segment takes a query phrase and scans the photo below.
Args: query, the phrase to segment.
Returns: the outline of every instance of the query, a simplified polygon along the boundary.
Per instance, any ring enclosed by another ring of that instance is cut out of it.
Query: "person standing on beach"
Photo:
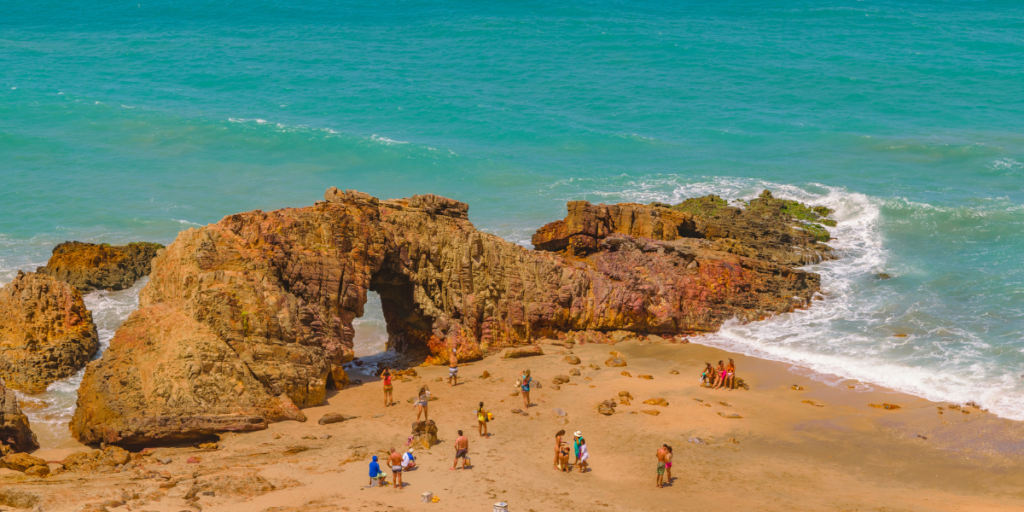
[[[666,473],[665,478],[665,482],[671,484],[672,482],[672,477],[671,473],[673,452],[671,446],[667,445],[663,445],[665,452],[664,456],[665,462],[665,467]]]
[[[390,464],[393,476],[393,484],[396,489],[402,489],[402,456],[398,453],[394,447],[390,448],[389,464]]]
[[[393,390],[392,379],[393,377],[390,368],[385,368],[381,375],[383,382],[383,387],[385,398],[385,407],[393,406]]]
[[[489,421],[488,414],[484,409],[484,403],[480,401],[476,414],[478,422],[478,430],[481,437],[489,437],[487,430],[487,422]]]
[[[664,476],[666,471],[666,460],[665,456],[667,452],[667,445],[663,445],[663,447],[659,448],[656,453],[657,459],[657,480],[656,485],[659,489],[663,487]]]
[[[554,465],[556,469],[562,469],[560,466],[561,454],[563,442],[563,437],[565,434],[565,430],[561,430],[556,433],[555,441],[556,440]]]
[[[428,412],[428,405],[430,398],[430,392],[428,387],[425,385],[420,388],[417,397],[416,406],[418,411],[417,416],[417,420],[418,422],[421,414],[425,417],[423,421],[429,421]]]
[[[530,401],[529,396],[532,379],[530,370],[526,368],[522,373],[520,378],[517,382],[517,386],[519,387],[524,400],[524,409],[528,409],[530,405]]]
[[[449,386],[457,386],[458,359],[457,355],[456,348],[452,348],[450,352],[449,363]]]
[[[576,431],[574,434],[573,444],[575,457],[575,465],[579,466],[580,462],[581,452],[580,448],[582,443],[582,435],[580,431]]]
[[[586,473],[588,466],[589,454],[586,442],[584,438],[580,437],[579,440],[579,452],[577,458],[577,465],[580,473]]]
[[[456,452],[454,461],[451,470],[455,470],[460,458],[463,460],[462,469],[465,469],[468,462],[468,439],[463,435],[463,431],[459,429],[458,433],[459,437],[455,440],[455,448]]]

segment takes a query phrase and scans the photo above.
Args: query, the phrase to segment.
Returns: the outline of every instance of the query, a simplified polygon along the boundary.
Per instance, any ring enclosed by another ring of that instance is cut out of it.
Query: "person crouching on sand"
[[[406,453],[403,454],[402,459],[402,466],[403,472],[407,471],[416,467],[415,458],[413,454],[414,448],[409,448]]]
[[[417,420],[418,422],[421,414],[425,417],[423,421],[429,421],[428,412],[428,405],[430,398],[430,392],[428,387],[424,384],[420,389],[417,395],[416,408],[417,406]]]
[[[567,472],[571,471],[570,469],[569,462],[571,450],[567,442],[561,442],[559,449],[559,467],[563,472]]]
[[[555,452],[554,465],[556,469],[562,469],[560,462],[562,453],[563,441],[563,437],[565,434],[565,430],[561,430],[556,433],[555,440]]]
[[[385,398],[385,407],[388,407],[393,404],[393,386],[392,382],[393,376],[390,368],[385,368],[381,375],[383,382],[383,387]]]
[[[516,384],[520,389],[524,402],[524,409],[528,409],[530,405],[530,400],[529,395],[532,382],[531,373],[529,369],[525,369]]]
[[[466,469],[467,464],[469,460],[468,453],[468,438],[465,437],[462,430],[458,430],[458,437],[455,442],[455,448],[456,452],[454,461],[451,470],[455,470],[460,458],[463,460],[462,469]]]
[[[481,437],[489,437],[487,430],[487,424],[489,420],[488,413],[484,409],[484,403],[480,401],[476,414],[478,422],[478,430]]]

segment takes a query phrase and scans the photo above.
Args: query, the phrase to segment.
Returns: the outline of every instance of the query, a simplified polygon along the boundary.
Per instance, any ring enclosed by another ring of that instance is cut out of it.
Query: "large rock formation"
[[[38,393],[46,390],[49,384],[72,375],[86,365],[98,349],[98,334],[91,315],[78,291],[67,284],[45,275],[19,272],[18,276],[0,290],[0,377],[6,381],[8,387],[28,393]]]
[[[714,331],[730,317],[752,320],[806,305],[819,285],[819,276],[759,257],[774,239],[771,255],[788,262],[826,257],[830,250],[789,231],[760,239],[706,237],[708,220],[659,206],[570,204],[570,216],[537,234],[541,251],[530,250],[477,230],[468,220],[467,204],[433,195],[383,201],[361,193],[330,188],[323,201],[312,207],[236,214],[208,227],[186,230],[154,262],[150,281],[140,294],[140,307],[118,332],[102,360],[88,366],[71,430],[82,442],[141,443],[206,435],[217,430],[263,428],[267,421],[302,417],[294,408],[321,404],[328,386],[339,386],[346,378],[341,366],[352,358],[353,320],[362,314],[368,290],[380,294],[391,346],[401,351],[421,349],[442,357],[450,346],[463,361],[562,332],[623,330],[668,334]],[[581,235],[591,237],[564,254],[549,251],[567,249]]]
[[[61,281],[69,283],[83,293],[98,289],[113,291],[125,289],[131,287],[137,279],[149,274],[152,261],[163,247],[159,244],[143,242],[131,243],[124,246],[112,246],[108,244],[93,244],[74,241],[60,244],[53,249],[51,257],[46,266],[37,268],[38,273],[50,275]]]
[[[35,450],[39,447],[36,437],[31,430],[27,416],[20,409],[18,400],[13,390],[7,389],[0,378],[0,456],[6,455],[9,450],[16,452],[26,452]]]

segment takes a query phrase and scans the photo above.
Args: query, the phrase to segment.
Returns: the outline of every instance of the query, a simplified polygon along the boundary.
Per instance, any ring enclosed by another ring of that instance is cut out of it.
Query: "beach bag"
[[[487,420],[488,422],[492,420],[493,420],[493,414],[489,412],[487,412]]]

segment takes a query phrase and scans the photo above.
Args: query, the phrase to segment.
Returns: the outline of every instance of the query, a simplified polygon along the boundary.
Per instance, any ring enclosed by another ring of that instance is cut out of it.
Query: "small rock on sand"
[[[656,416],[660,414],[660,411],[656,410],[641,410],[643,413],[651,415]]]
[[[571,376],[580,376],[581,374],[581,373],[578,369],[574,368],[569,371]]]
[[[350,416],[338,413],[329,413],[322,416],[318,422],[321,426],[322,425],[337,423],[353,419],[356,417],[354,416]]]
[[[653,380],[653,376],[648,374],[642,374],[637,376],[639,377],[637,378],[648,380]]]
[[[565,362],[566,362],[573,365],[577,365],[581,364],[581,361],[579,357],[574,355],[569,355],[564,358]]]
[[[605,360],[605,365],[609,367],[624,367],[628,365],[625,359],[621,357],[613,357]]]
[[[620,398],[624,398],[632,401],[633,397],[628,391],[620,391],[618,394]]]
[[[801,386],[795,384],[791,386],[792,391],[793,390],[797,390],[798,391],[806,389]]]
[[[900,405],[885,403],[880,404],[869,404],[870,407],[875,408],[890,410],[900,409]]]
[[[485,370],[481,375],[479,378],[481,379],[485,379],[490,378],[491,374],[487,371]]]
[[[632,377],[630,373],[628,371],[624,371],[620,373],[622,374],[620,375],[627,377]]]
[[[542,349],[539,345],[519,347],[506,349],[502,356],[503,359],[528,357],[544,355]]]
[[[571,380],[570,379],[569,376],[563,375],[558,375],[552,379],[552,383],[556,385],[567,383]]]
[[[668,406],[669,404],[666,399],[662,398],[652,398],[647,400],[642,403],[649,405],[663,406]]]
[[[671,375],[678,375],[680,372],[676,370],[673,370],[669,372]]]
[[[726,415],[725,413],[719,411],[718,415],[728,419],[740,419],[743,417],[738,414],[730,414]]]

